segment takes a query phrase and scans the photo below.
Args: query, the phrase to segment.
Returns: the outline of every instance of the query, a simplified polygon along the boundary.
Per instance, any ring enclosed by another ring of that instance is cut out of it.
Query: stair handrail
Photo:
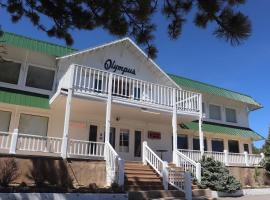
[[[111,145],[109,142],[105,142],[105,145],[104,158],[106,162],[106,170],[107,184],[109,185],[115,182],[116,183],[120,186],[123,186],[124,184],[124,160],[122,159]]]
[[[152,149],[148,146],[146,141],[144,141],[143,144],[143,163],[146,164],[148,163],[161,177],[162,175],[164,162]]]
[[[177,150],[174,151],[174,152],[176,160],[174,161],[177,167],[182,167],[185,172],[189,171],[197,180],[200,184],[201,178],[201,164],[198,162],[196,162]]]

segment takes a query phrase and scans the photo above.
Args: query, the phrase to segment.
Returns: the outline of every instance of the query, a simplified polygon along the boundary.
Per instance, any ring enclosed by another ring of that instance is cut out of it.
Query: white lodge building
[[[252,142],[264,138],[249,128],[248,113],[263,107],[249,96],[174,75],[167,74],[156,64],[143,53],[131,40],[127,38],[89,49],[80,51],[6,32],[1,40],[6,45],[7,53],[3,55],[4,61],[0,63],[0,152],[6,154],[16,154],[56,156],[67,158],[100,159],[106,160],[109,176],[119,170],[120,163],[115,160],[145,161],[161,174],[160,160],[171,162],[190,170],[198,175],[198,161],[202,155],[211,156],[227,165],[258,165],[263,155],[252,155]]]

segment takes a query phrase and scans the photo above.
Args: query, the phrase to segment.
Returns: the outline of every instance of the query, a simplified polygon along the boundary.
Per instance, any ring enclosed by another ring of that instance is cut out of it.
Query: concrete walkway
[[[218,200],[270,200],[270,195],[246,195],[248,196],[239,197],[231,198],[233,197],[223,198],[218,198]]]

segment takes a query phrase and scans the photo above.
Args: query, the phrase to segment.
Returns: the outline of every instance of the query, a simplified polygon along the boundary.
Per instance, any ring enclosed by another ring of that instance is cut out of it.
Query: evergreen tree
[[[194,14],[194,24],[200,28],[206,28],[210,23],[214,23],[215,27],[213,33],[216,37],[221,38],[229,42],[233,45],[237,45],[249,37],[251,33],[251,23],[248,17],[238,10],[239,6],[245,4],[246,0],[149,0],[0,0],[0,9],[4,9],[10,14],[12,22],[16,23],[23,18],[29,19],[33,26],[42,31],[46,32],[48,36],[60,38],[65,40],[67,45],[72,45],[73,41],[71,30],[77,29],[80,30],[92,30],[98,28],[103,28],[111,34],[119,37],[130,36],[134,38],[138,44],[144,47],[150,57],[154,58],[158,52],[153,42],[154,38],[154,34],[157,24],[152,20],[157,12],[167,19],[167,32],[170,39],[177,39],[181,34],[183,25],[186,20],[189,13]],[[49,23],[44,20],[49,18]]]
[[[269,126],[269,131],[267,139],[265,140],[265,144],[263,145],[262,150],[265,155],[265,156],[270,157],[270,128]]]
[[[229,171],[221,162],[217,161],[216,162],[213,158],[209,158],[203,157],[201,161],[200,161],[202,169],[201,187],[204,188],[209,188],[216,191],[232,193],[241,188],[241,186],[240,182],[235,179],[232,175],[230,175]]]

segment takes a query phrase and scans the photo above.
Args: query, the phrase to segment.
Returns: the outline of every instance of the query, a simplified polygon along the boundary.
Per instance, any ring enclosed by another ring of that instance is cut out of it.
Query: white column
[[[228,150],[225,149],[224,152],[224,162],[225,166],[228,166],[229,164],[229,156],[228,158],[229,154],[228,156]]]
[[[121,187],[125,186],[124,185],[124,171],[125,161],[119,157],[118,160],[118,185]]]
[[[199,121],[199,135],[200,147],[200,151],[203,156],[204,153],[204,135],[202,129],[202,119],[200,116]]]
[[[201,182],[201,163],[197,162],[196,165],[196,178],[199,183]]]
[[[176,99],[176,90],[174,87],[173,92],[173,113],[172,120],[173,136],[173,152],[175,152],[177,149],[177,114]],[[175,153],[173,153],[173,163],[176,163],[176,158]]]
[[[168,181],[169,183],[168,178],[168,162],[164,161],[163,162],[163,167],[162,174],[163,184],[164,190],[168,190]]]
[[[14,129],[13,133],[12,134],[11,140],[10,149],[9,153],[12,154],[16,154],[16,149],[18,137],[18,129]]]
[[[74,72],[75,66],[73,65],[71,65],[69,69],[70,76],[68,90],[66,101],[65,111],[64,124],[63,136],[61,150],[61,155],[63,159],[66,159],[67,157],[68,142],[69,128],[70,117],[71,103],[73,90],[73,86]]]
[[[105,138],[105,142],[109,142],[110,136],[110,130],[111,124],[110,126],[111,116],[111,110],[112,94],[112,75],[111,72],[109,76],[108,87],[108,95],[106,111],[106,117]]]
[[[249,165],[248,153],[245,151],[244,150],[245,163],[246,166],[250,166]]]
[[[143,141],[142,146],[142,159],[143,165],[146,165],[147,164],[146,157],[146,151],[147,141]]]
[[[189,172],[185,172],[184,177],[184,183],[185,195],[185,199],[188,200],[192,200],[192,184],[191,173]]]

